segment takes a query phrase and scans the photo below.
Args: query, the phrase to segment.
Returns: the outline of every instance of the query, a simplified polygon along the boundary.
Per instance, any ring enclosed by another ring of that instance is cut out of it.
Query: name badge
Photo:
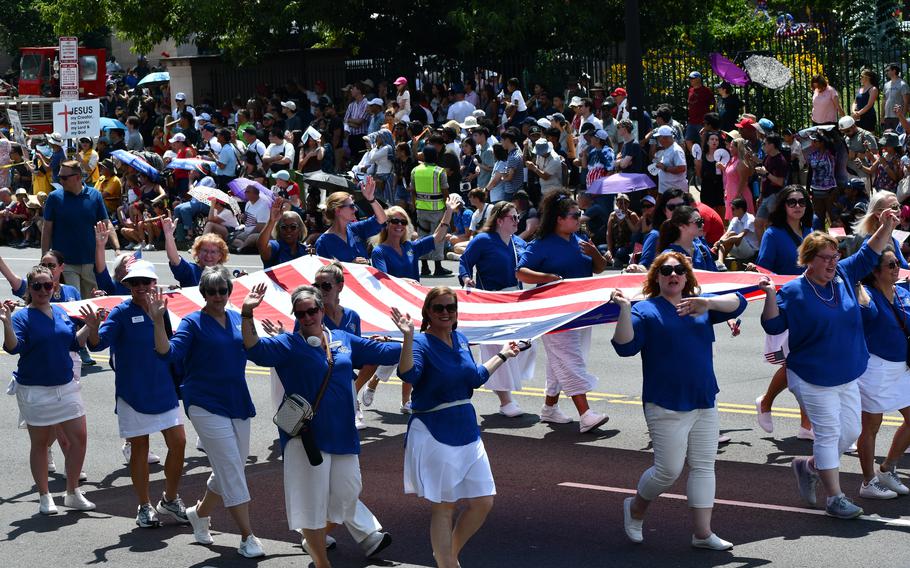
[[[132,323],[140,323],[144,322],[144,316],[140,315],[139,316],[135,316],[131,318]]]
[[[333,341],[329,343],[329,349],[335,349],[342,345],[342,342],[340,341]]]

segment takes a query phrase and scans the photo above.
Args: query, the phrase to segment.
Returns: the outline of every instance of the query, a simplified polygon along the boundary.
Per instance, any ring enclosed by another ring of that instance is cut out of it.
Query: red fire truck
[[[17,110],[24,128],[29,129],[32,134],[51,132],[53,123],[52,104],[59,101],[59,49],[56,45],[48,47],[29,47],[21,48],[20,74],[18,86],[18,97],[12,98],[0,97],[0,112],[10,109]],[[79,80],[79,99],[101,98],[106,92],[106,50],[78,47]]]

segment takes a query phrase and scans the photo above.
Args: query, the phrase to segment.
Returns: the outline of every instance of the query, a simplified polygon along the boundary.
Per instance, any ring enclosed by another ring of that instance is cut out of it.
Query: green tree
[[[48,23],[41,19],[41,15],[33,2],[25,0],[0,0],[0,12],[3,16],[0,20],[0,48],[11,54],[17,53],[19,47],[38,45],[53,45],[57,40],[52,28]]]

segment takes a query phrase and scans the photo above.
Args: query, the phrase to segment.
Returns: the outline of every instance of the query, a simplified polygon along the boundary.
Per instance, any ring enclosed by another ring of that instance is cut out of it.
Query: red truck
[[[59,101],[59,75],[58,46],[48,47],[28,47],[20,48],[21,55],[18,91],[19,96],[14,98],[0,97],[0,112],[10,109],[17,110],[24,128],[29,129],[31,134],[48,133],[52,131],[53,120],[52,109],[53,103]],[[99,98],[105,95],[107,75],[106,68],[106,50],[78,47],[79,78],[79,99]]]

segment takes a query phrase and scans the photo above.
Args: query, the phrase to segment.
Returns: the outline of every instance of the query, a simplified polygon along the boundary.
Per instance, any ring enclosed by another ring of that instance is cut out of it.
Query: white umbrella
[[[189,189],[188,194],[200,201],[207,203],[213,198],[229,206],[233,212],[237,215],[241,213],[239,205],[236,199],[221,190],[197,184]]]
[[[778,60],[772,57],[753,55],[746,59],[743,64],[752,81],[768,88],[776,90],[785,88],[793,80],[791,70]]]

